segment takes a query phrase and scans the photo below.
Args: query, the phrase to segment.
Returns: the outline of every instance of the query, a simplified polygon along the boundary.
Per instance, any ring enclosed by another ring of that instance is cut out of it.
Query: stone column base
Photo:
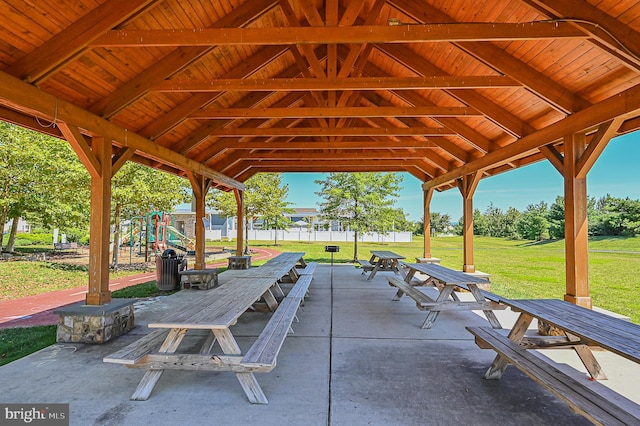
[[[134,326],[134,299],[113,299],[110,303],[102,305],[87,305],[82,302],[63,307],[54,311],[59,317],[57,329],[57,343],[85,343],[102,344],[131,330]]]
[[[229,256],[228,259],[228,270],[251,269],[251,256]]]

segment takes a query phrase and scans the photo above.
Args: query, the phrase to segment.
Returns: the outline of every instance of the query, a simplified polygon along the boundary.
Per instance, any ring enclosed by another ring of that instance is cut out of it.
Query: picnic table
[[[165,369],[184,370],[225,371],[234,372],[250,402],[266,404],[267,400],[254,375],[257,372],[270,372],[276,365],[276,358],[311,282],[312,275],[300,276],[286,297],[278,285],[284,266],[298,263],[304,253],[297,253],[272,264],[281,264],[281,268],[269,267],[258,273],[252,270],[237,270],[230,280],[218,287],[202,292],[202,296],[184,310],[171,313],[156,322],[149,323],[148,327],[156,330],[119,351],[104,358],[104,362],[120,363],[130,367],[147,369],[132,396],[131,400],[147,400]],[[242,353],[231,329],[241,315],[248,311],[259,299],[264,299],[273,314],[263,331],[246,353]],[[181,343],[189,330],[207,330],[211,332],[201,345],[197,353],[178,351]],[[212,354],[216,342],[221,350],[222,354]]]
[[[400,267],[400,261],[406,257],[390,251],[381,251],[371,250],[371,257],[368,261],[364,260],[359,260],[358,263],[362,266],[363,274],[370,272],[367,281],[371,281],[379,271],[390,271],[396,274],[402,274]]]
[[[640,409],[639,405],[608,389],[603,392],[594,381],[607,379],[591,348],[600,347],[636,363],[640,363],[640,325],[556,299],[529,299],[517,300],[501,299],[501,302],[520,314],[508,335],[486,327],[465,327],[475,336],[478,347],[496,350],[497,356],[485,374],[485,379],[500,379],[508,365],[512,364],[566,402],[577,412],[597,424],[640,424]],[[574,350],[591,377],[578,380],[559,369],[550,359],[538,356],[532,349],[569,348]],[[525,335],[533,319],[546,322],[556,328],[561,334],[556,336]]]
[[[504,309],[507,307],[499,303],[500,297],[487,291],[482,290],[477,286],[488,283],[486,280],[463,272],[450,269],[435,263],[404,263],[403,265],[407,271],[404,280],[392,277],[388,278],[390,285],[399,288],[393,300],[399,300],[405,294],[414,299],[418,308],[429,312],[421,328],[431,328],[441,311],[448,310],[482,310],[492,327],[497,328],[503,328],[492,310]],[[418,286],[435,286],[440,294],[434,299],[416,288]],[[457,287],[470,292],[475,300],[471,301],[461,300],[454,291]],[[418,272],[427,275],[425,280],[414,279]]]

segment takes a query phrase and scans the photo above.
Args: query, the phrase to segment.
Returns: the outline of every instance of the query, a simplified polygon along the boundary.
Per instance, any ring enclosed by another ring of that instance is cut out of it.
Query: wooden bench
[[[103,362],[114,363],[128,365],[134,365],[140,362],[145,356],[154,351],[156,351],[165,339],[169,331],[170,330],[157,329],[124,347],[118,351],[103,358]]]
[[[77,251],[80,247],[77,242],[66,242],[64,243],[53,243],[54,247],[54,251],[61,251],[72,250]]]
[[[566,374],[548,362],[514,342],[499,332],[489,327],[466,327],[466,329],[474,335],[477,343],[481,347],[490,347],[508,360],[512,364],[528,376],[549,390],[562,400],[571,406],[573,410],[597,424],[610,425],[625,425],[640,424],[640,406],[620,395],[610,399],[603,397],[601,393],[596,392],[595,387],[604,386],[590,381],[583,383]]]
[[[499,302],[503,301],[507,299],[503,297],[485,290],[479,289],[478,289],[480,292],[485,298],[486,299],[496,303],[501,303]],[[456,287],[464,290],[468,292],[471,292],[470,288],[465,284],[457,284]]]
[[[373,270],[374,266],[367,260],[358,260],[357,262],[359,263],[362,268],[363,269],[362,274],[364,274]]]
[[[277,365],[277,357],[287,335],[292,332],[291,325],[296,315],[297,311],[302,299],[298,297],[291,297],[287,296],[280,304],[257,339],[241,360],[240,366],[255,372],[270,372]]]
[[[288,298],[293,298],[295,297],[304,300],[308,292],[308,289],[311,283],[312,275],[303,274],[299,277],[297,281],[289,291],[287,295]]]
[[[306,267],[299,272],[301,276],[302,275],[312,275],[317,267],[317,262],[309,262],[311,263],[307,263]]]
[[[435,300],[424,293],[420,291],[416,287],[405,281],[397,277],[387,277],[390,286],[395,287],[402,291],[405,294],[410,297],[415,301],[418,308],[425,311],[424,305],[434,304]],[[400,299],[397,293],[393,299],[394,301]]]

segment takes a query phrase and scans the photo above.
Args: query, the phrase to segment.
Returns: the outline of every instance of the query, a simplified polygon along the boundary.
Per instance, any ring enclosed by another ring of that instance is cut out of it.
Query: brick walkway
[[[84,300],[87,292],[87,286],[47,293],[8,301],[0,302],[0,328],[22,327],[57,324],[58,316],[52,312],[57,308]],[[111,291],[154,280],[156,276],[155,271],[111,280],[109,286]],[[253,260],[261,260],[276,256],[279,252],[274,250],[251,247],[252,251],[258,254],[253,256]],[[227,266],[227,260],[206,265],[210,267]]]

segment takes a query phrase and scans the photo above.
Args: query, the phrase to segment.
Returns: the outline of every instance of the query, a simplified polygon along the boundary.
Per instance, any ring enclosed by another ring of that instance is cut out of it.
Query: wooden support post
[[[584,307],[591,308],[592,304],[589,288],[588,273],[588,232],[586,175],[579,178],[577,165],[582,155],[585,151],[586,143],[584,134],[575,134],[564,138],[565,153],[564,160],[564,188],[565,222],[566,277],[566,289],[565,300]]]
[[[194,269],[206,269],[205,252],[205,231],[204,227],[205,209],[205,203],[206,195],[211,184],[211,180],[188,171],[187,175],[191,183],[192,188],[195,201],[195,211],[196,215],[195,222],[195,260]]]
[[[90,220],[89,269],[89,286],[86,301],[86,305],[102,305],[111,302],[111,293],[109,289],[109,254],[110,232],[111,186],[112,166],[112,149],[111,142],[101,138],[97,137],[92,139],[91,149],[99,166],[98,174],[91,174],[91,194],[90,199],[91,203]]]
[[[430,204],[433,196],[434,188],[430,188],[423,191],[424,211],[424,244],[423,257],[428,259],[432,257],[431,250],[431,236],[430,213]]]
[[[466,175],[457,181],[459,189],[463,197],[463,223],[464,227],[463,234],[463,271],[470,273],[475,272],[474,257],[474,242],[473,219],[473,195],[480,180],[481,172],[477,172],[470,175]]]
[[[236,256],[243,256],[244,236],[244,191],[233,189],[237,205],[237,237]]]
[[[590,295],[588,277],[588,229],[587,206],[588,202],[586,178],[589,171],[610,140],[617,135],[619,129],[624,121],[624,117],[618,117],[600,125],[597,132],[593,135],[587,148],[585,133],[565,136],[564,141],[564,157],[552,145],[540,147],[540,150],[563,176],[564,182],[565,236],[566,270],[566,289],[565,300],[584,307],[592,308],[592,301]]]

